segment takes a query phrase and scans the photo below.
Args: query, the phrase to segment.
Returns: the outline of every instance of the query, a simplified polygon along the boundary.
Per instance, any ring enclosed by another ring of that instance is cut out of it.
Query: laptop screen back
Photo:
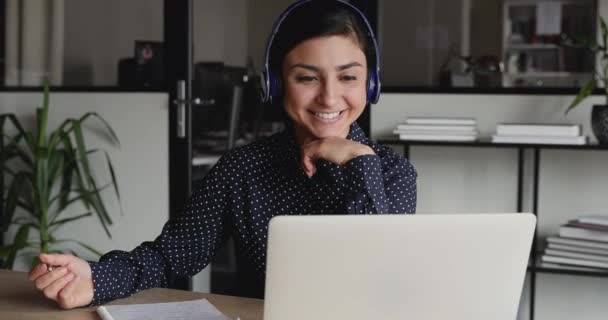
[[[264,320],[303,319],[344,319],[349,320],[372,319],[515,319],[522,290],[536,222],[534,214],[429,214],[405,215],[278,216],[272,219],[269,228]]]

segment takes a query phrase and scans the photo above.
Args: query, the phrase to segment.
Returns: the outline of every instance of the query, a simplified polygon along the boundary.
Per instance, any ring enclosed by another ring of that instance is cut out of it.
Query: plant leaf
[[[74,119],[72,123],[74,130],[74,135],[76,142],[76,150],[79,158],[82,165],[83,172],[86,179],[83,180],[87,183],[85,185],[87,188],[90,187],[90,181],[91,177],[90,172],[91,172],[90,167],[86,153],[84,138],[82,131],[80,122]]]
[[[38,121],[38,147],[46,146],[46,131],[48,118],[49,100],[49,88],[48,79],[45,78],[43,85],[44,88],[43,93],[43,104],[42,108],[37,109]]]
[[[0,257],[4,257],[9,255],[12,249],[12,245],[8,245],[6,246],[0,246]]]
[[[15,141],[15,143],[11,142],[11,143],[5,146],[5,152],[12,156],[13,155],[17,155],[22,161],[24,163],[30,168],[33,168],[34,164],[33,165],[34,162],[31,156],[17,144],[18,142],[19,141]]]
[[[105,119],[95,112],[89,112],[84,115],[80,118],[80,122],[81,124],[85,122],[89,117],[93,117],[101,121],[104,125],[113,140],[113,141],[110,142],[116,143],[119,147],[120,146],[120,142],[115,132]]]
[[[48,149],[45,147],[39,147],[36,151],[36,183],[34,184],[37,190],[38,196],[38,201],[39,209],[47,209],[48,194],[49,190],[48,185]]]
[[[18,252],[19,251],[24,248],[28,245],[27,241],[29,234],[29,225],[22,225],[19,229],[15,236],[11,249],[4,263],[6,267],[11,268],[13,265]]]
[[[57,243],[61,243],[66,242],[76,243],[93,253],[99,256],[103,255],[101,252],[91,246],[79,241],[71,239],[57,239],[57,240],[53,242]],[[76,256],[79,256],[74,252],[72,250],[72,254]]]
[[[601,30],[602,38],[602,47],[605,48],[606,48],[608,39],[608,29],[605,20],[601,16],[599,17]],[[605,51],[604,49],[603,51]]]
[[[567,114],[581,102],[588,96],[592,93],[596,86],[596,79],[592,79],[586,83],[580,90],[579,93],[566,110],[564,114]]]
[[[111,176],[112,180],[112,184],[113,184],[116,196],[119,201],[121,213],[121,215],[125,215],[121,204],[120,198],[121,200],[120,195],[116,178],[115,172],[110,158],[107,152],[104,152],[105,154],[108,166]]]
[[[84,181],[88,182],[87,189],[91,189],[95,190],[97,188],[91,172],[86,151],[80,122],[75,120],[72,124],[74,129],[74,135],[76,142],[78,153],[82,167],[82,172],[85,177]],[[94,193],[89,197],[85,197],[85,200],[91,204],[98,216],[107,235],[111,238],[111,235],[107,226],[113,223],[104,205],[99,193]]]
[[[6,119],[7,120],[11,120],[10,121],[17,130],[18,131],[18,135],[25,136],[27,135],[26,132],[21,124],[15,114],[4,114],[0,115],[0,122],[4,123]],[[31,147],[33,151],[33,145],[29,146]]]
[[[102,256],[103,254],[99,251],[91,246],[88,245],[79,241],[74,241],[86,249],[98,256]]]
[[[90,212],[86,212],[86,213],[78,215],[73,217],[61,219],[62,220],[55,221],[50,224],[50,226],[55,226],[55,225],[59,226],[65,223],[73,221],[86,217],[90,216],[93,214]]]
[[[6,198],[4,211],[0,221],[0,225],[3,232],[7,231],[12,220],[20,197],[25,189],[27,176],[23,172],[19,172],[13,179]]]
[[[48,175],[48,188],[51,189],[55,183],[55,180],[62,176],[64,164],[64,154],[65,150],[61,149],[55,149],[49,148],[49,152]]]

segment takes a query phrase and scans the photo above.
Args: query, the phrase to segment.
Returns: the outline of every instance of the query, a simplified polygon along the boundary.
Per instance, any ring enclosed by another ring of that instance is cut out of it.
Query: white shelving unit
[[[559,44],[561,35],[566,35],[572,38],[583,36],[595,39],[596,2],[589,0],[505,0],[503,4],[503,59],[504,63],[503,86],[510,87],[522,86],[555,87],[578,87],[583,85],[593,76],[594,58],[589,54],[586,58],[583,49],[567,48]],[[536,33],[537,13],[539,4],[549,2],[560,3],[562,15],[560,29],[560,34],[548,35],[540,35]]]

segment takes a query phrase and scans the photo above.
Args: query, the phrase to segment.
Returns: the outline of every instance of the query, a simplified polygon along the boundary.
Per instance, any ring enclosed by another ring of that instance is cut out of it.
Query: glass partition
[[[83,87],[119,87],[125,89],[151,89],[163,87],[163,65],[162,52],[163,30],[163,0],[55,0],[43,1],[21,0],[2,0],[4,13],[2,23],[3,32],[0,36],[2,44],[2,69],[1,84],[5,87],[24,87],[41,85],[43,78],[48,77],[52,86]]]
[[[597,10],[596,0],[558,0],[552,1],[530,0],[405,0],[401,1],[378,1],[380,41],[382,46],[383,82],[386,86],[444,88],[550,88],[579,87],[593,76],[595,56],[587,50],[566,45],[565,39],[585,39],[594,41],[596,36]]]

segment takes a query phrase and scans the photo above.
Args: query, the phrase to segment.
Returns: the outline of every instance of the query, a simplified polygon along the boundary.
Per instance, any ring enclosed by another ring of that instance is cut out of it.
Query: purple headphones
[[[264,69],[261,76],[262,88],[262,98],[263,102],[268,102],[272,103],[274,98],[278,95],[280,79],[276,72],[275,68],[271,68],[269,60],[270,56],[270,51],[276,34],[277,34],[282,23],[291,12],[300,6],[313,0],[300,0],[291,5],[280,15],[275,24],[272,32],[267,43],[264,61]],[[375,63],[368,67],[369,73],[369,79],[367,95],[367,102],[374,104],[378,102],[380,94],[380,72],[379,49],[371,27],[366,18],[361,11],[352,5],[342,0],[322,0],[325,1],[334,1],[343,5],[348,9],[355,13],[364,21],[367,28],[367,33],[373,44]]]

